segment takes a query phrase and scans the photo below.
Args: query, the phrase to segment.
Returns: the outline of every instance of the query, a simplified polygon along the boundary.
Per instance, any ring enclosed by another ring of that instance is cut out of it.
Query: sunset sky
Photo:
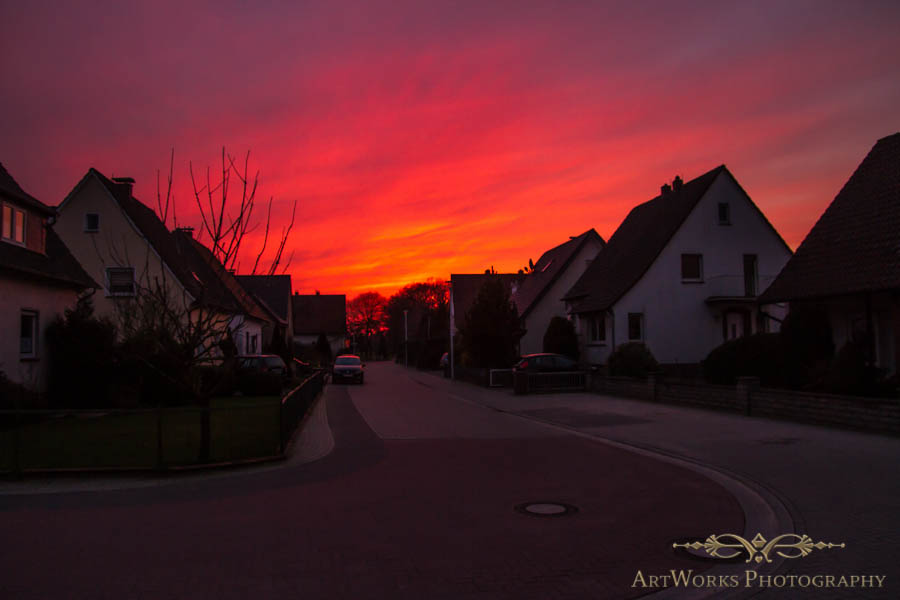
[[[515,271],[554,245],[593,227],[607,240],[632,206],[655,196],[677,173],[688,180],[724,162],[792,247],[796,247],[875,141],[900,129],[900,2],[436,2],[315,2],[230,0],[213,2],[75,3],[3,2],[0,11],[0,161],[29,193],[55,206],[91,166],[110,176],[134,176],[136,197],[155,205],[157,168],[165,174],[173,146],[179,221],[196,225],[187,164],[216,166],[222,145],[237,156],[251,150],[251,165],[260,170],[260,200],[275,196],[274,224],[283,225],[296,198],[299,217],[287,250],[296,252],[290,270],[295,291],[356,294],[372,289],[388,294],[406,283],[456,272]]]

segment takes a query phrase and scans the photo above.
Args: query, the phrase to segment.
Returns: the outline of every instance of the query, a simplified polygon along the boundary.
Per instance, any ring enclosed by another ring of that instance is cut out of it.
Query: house
[[[101,284],[102,292],[95,295],[95,308],[99,316],[108,316],[121,325],[133,317],[134,300],[144,295],[157,293],[166,295],[165,304],[184,321],[202,314],[211,331],[229,329],[240,353],[255,353],[261,350],[263,324],[267,319],[262,310],[205,247],[195,241],[187,228],[171,233],[154,211],[133,196],[134,179],[128,178],[108,178],[92,167],[58,206],[57,230],[85,271]]]
[[[633,208],[603,249],[564,298],[570,314],[574,316],[582,350],[582,359],[592,364],[604,364],[616,346],[629,341],[645,342],[661,364],[696,364],[722,342],[751,333],[776,330],[786,307],[756,305],[759,291],[766,288],[791,256],[789,247],[723,164],[687,183],[677,176],[671,185],[663,185],[659,196]]]
[[[346,314],[346,295],[326,295],[317,293],[313,295],[302,295],[296,292],[291,298],[291,303],[293,326],[293,341],[295,349],[302,346],[308,347],[316,343],[320,335],[324,334],[328,340],[333,355],[345,348],[347,337]]]
[[[543,351],[543,337],[552,318],[556,316],[567,317],[565,302],[561,299],[579,279],[606,243],[593,228],[545,252],[533,267],[521,281],[513,298],[516,304],[526,332],[520,341],[520,353],[524,355]]]
[[[519,285],[524,276],[523,274],[498,274],[490,271],[480,274],[451,274],[450,283],[450,315],[452,335],[456,335],[468,311],[474,303],[483,284],[491,278],[498,278],[509,287],[511,298],[515,295]]]
[[[769,302],[788,301],[792,304],[806,302],[817,303],[827,311],[836,349],[840,349],[850,340],[864,343],[871,363],[891,373],[900,373],[900,235],[900,132],[876,141],[877,142],[819,219],[775,280],[761,296],[761,301]]]
[[[237,280],[214,256],[210,250],[193,238],[193,230],[189,228],[178,228],[172,234],[178,253],[196,281],[201,284],[200,305],[213,308],[221,315],[227,315],[228,323],[238,354],[258,354],[262,352],[264,340],[267,333],[270,338],[275,325],[268,312]]]
[[[237,275],[236,279],[255,299],[268,313],[273,324],[273,328],[264,332],[263,347],[268,349],[275,347],[291,348],[293,333],[293,312],[291,308],[291,275],[282,275]]]
[[[0,163],[0,332],[0,369],[10,380],[34,391],[46,390],[45,332],[50,323],[67,309],[74,307],[80,295],[97,287],[96,283],[81,267],[51,226],[56,211],[25,192]]]

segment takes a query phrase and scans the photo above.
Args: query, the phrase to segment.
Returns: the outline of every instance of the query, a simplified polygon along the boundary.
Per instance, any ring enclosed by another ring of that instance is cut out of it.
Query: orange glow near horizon
[[[136,197],[155,207],[157,170],[167,171],[170,148],[175,147],[175,189],[179,224],[198,226],[187,166],[216,169],[222,143],[237,157],[251,149],[251,168],[261,171],[257,216],[272,195],[274,234],[287,224],[294,199],[298,202],[297,222],[285,252],[295,292],[358,294],[369,290],[389,295],[408,283],[465,272],[516,271],[548,249],[593,227],[607,240],[632,207],[651,198],[677,174],[689,180],[724,162],[792,248],[796,247],[875,141],[900,129],[900,41],[895,32],[900,6],[885,4],[848,12],[841,2],[783,6],[779,3],[726,6],[716,3],[648,8],[516,2],[473,5],[437,2],[363,3],[352,12],[325,4],[268,11],[241,5],[219,8],[151,3],[127,10],[112,3],[93,12],[82,7],[4,7],[0,13],[0,33],[14,51],[0,57],[9,92],[0,99],[4,137],[0,159],[25,189],[49,205],[57,205],[91,165],[109,176],[134,176]],[[262,226],[247,237],[239,271],[249,270],[262,236]]]

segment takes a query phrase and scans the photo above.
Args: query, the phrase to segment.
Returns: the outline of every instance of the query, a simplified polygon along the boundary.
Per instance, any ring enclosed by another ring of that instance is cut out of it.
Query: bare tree
[[[127,355],[140,364],[142,371],[166,382],[190,401],[208,407],[212,396],[220,390],[237,353],[234,336],[247,320],[247,309],[255,302],[234,279],[248,237],[261,226],[265,227],[263,241],[253,257],[251,274],[257,274],[261,264],[266,265],[265,274],[285,273],[290,264],[292,255],[284,262],[283,257],[296,217],[296,200],[293,204],[290,222],[281,226],[278,236],[270,234],[277,229],[272,222],[273,198],[269,198],[264,217],[256,208],[259,171],[250,175],[248,151],[240,167],[223,147],[220,166],[214,177],[210,168],[206,168],[204,184],[198,183],[193,163],[189,163],[194,200],[199,211],[198,228],[179,227],[178,219],[188,212],[175,201],[173,189],[174,150],[170,159],[169,172],[164,196],[157,176],[156,214],[164,229],[170,217],[175,229],[165,242],[173,246],[175,260],[163,259],[147,249],[140,272],[136,268],[133,294],[117,302],[119,327],[125,342],[123,346]],[[210,447],[210,421],[208,409],[202,422],[202,458],[208,458]],[[124,265],[137,264],[124,250],[110,249],[115,262]],[[264,256],[271,239],[275,242],[271,256]],[[238,194],[232,189],[237,183]]]
[[[347,315],[348,327],[354,338],[360,340],[363,352],[368,354],[371,350],[373,336],[381,332],[385,325],[387,299],[378,292],[364,292],[347,303]]]

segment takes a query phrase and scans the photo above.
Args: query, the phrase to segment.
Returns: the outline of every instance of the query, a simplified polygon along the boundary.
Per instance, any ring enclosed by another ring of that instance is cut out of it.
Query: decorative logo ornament
[[[759,532],[751,542],[736,534],[727,534],[711,535],[703,542],[697,541],[689,543],[674,543],[672,548],[683,548],[696,550],[703,549],[711,556],[723,559],[729,559],[739,557],[745,550],[749,556],[745,562],[773,562],[770,556],[773,552],[779,557],[791,559],[804,557],[808,555],[815,549],[845,548],[844,542],[839,544],[820,542],[815,542],[806,534],[801,535],[792,533],[780,535],[768,542]]]

